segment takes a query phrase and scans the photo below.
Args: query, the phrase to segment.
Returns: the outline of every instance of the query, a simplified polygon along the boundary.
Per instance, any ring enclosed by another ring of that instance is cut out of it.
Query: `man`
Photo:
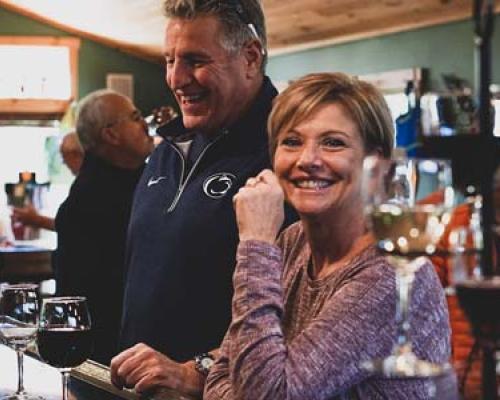
[[[62,140],[60,147],[60,152],[63,160],[67,167],[69,168],[73,175],[77,175],[80,169],[83,162],[84,152],[79,140],[76,132],[71,132],[66,134]]]
[[[65,135],[62,140],[59,148],[63,161],[72,173],[73,175],[77,175],[83,162],[84,154],[76,132],[72,132]],[[40,228],[53,231],[55,230],[55,225],[54,218],[39,214],[35,207],[29,205],[24,207],[15,207],[12,211],[12,220],[15,222],[19,222],[24,225],[36,228]]]
[[[199,396],[215,349],[219,346],[231,319],[232,276],[238,239],[232,197],[248,179],[270,165],[267,144],[266,122],[276,90],[264,74],[266,59],[266,38],[263,13],[258,0],[221,1],[166,0],[164,7],[168,18],[164,46],[167,84],[174,94],[182,112],[182,117],[174,120],[158,130],[165,139],[153,154],[137,188],[129,229],[127,253],[128,271],[122,325],[121,344],[126,350],[113,359],[111,366],[112,380],[118,386],[133,387],[140,392],[164,386]]]
[[[153,149],[152,138],[147,135],[147,127],[140,113],[128,98],[110,90],[99,90],[82,99],[79,108],[76,127],[81,144],[85,152],[84,161],[67,198],[60,207],[56,216],[55,225],[58,236],[58,245],[55,257],[55,271],[58,295],[82,295],[87,297],[92,320],[94,337],[94,352],[91,358],[108,365],[111,357],[116,354],[123,294],[124,268],[124,258],[127,229],[134,190],[143,169],[144,161]]]

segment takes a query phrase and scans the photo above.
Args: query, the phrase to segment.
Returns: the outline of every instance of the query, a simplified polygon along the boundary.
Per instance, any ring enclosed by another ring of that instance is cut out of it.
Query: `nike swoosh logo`
[[[166,179],[166,177],[165,176],[161,176],[157,178],[155,178],[151,177],[148,182],[147,185],[149,187],[157,184],[162,180]]]

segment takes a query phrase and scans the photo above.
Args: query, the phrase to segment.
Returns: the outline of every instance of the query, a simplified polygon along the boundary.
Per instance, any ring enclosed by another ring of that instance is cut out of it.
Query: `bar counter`
[[[70,393],[70,400],[113,400],[117,399],[136,400],[142,399],[155,400],[195,400],[191,397],[182,395],[174,391],[166,390],[157,393],[153,396],[142,397],[131,390],[118,390],[109,382],[109,369],[94,362],[89,361],[72,371],[69,385]],[[62,381],[60,371],[38,360],[27,354],[24,358],[24,387],[29,394],[41,396],[44,400],[60,400],[62,396]],[[4,345],[0,344],[0,396],[15,392],[17,385],[17,360],[15,351]]]
[[[26,245],[21,244],[13,246],[5,247],[0,247],[0,282],[8,282],[13,283],[30,281],[31,282],[39,282],[53,277],[51,258],[52,249],[33,245]]]

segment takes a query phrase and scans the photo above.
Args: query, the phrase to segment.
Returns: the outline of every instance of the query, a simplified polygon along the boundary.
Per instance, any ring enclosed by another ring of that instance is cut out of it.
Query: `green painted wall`
[[[136,106],[144,112],[147,113],[157,106],[176,103],[171,96],[164,80],[164,70],[163,66],[135,57],[86,39],[82,39],[79,54],[79,94],[80,98],[92,91],[106,87],[106,73],[130,73],[134,75],[134,93]],[[0,7],[0,35],[37,35],[60,36],[71,36],[67,33],[11,12]],[[36,68],[36,64],[32,67]]]
[[[352,74],[365,74],[412,67],[421,67],[429,69],[428,84],[431,89],[442,89],[441,74],[452,72],[474,84],[474,60],[473,25],[470,20],[395,34],[333,46],[272,57],[268,65],[268,73],[274,81],[285,81],[296,78],[310,72],[329,71],[340,71]],[[496,15],[495,20],[495,30],[492,45],[494,56],[492,66],[492,82],[500,83],[500,16]]]

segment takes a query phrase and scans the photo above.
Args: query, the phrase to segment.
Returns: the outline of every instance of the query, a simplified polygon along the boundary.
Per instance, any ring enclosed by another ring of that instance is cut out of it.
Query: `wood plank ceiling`
[[[471,18],[473,5],[473,0],[263,0],[267,20],[269,45],[270,49],[276,53],[337,43],[408,30]],[[495,11],[500,13],[500,0],[495,0]]]
[[[269,48],[271,55],[354,40],[471,18],[473,4],[473,0],[262,0],[267,20]],[[0,0],[0,6],[52,25],[71,33],[99,41],[122,50],[149,58],[161,59],[161,50],[164,20],[161,14],[161,0]],[[500,0],[495,0],[495,11],[500,13]]]

